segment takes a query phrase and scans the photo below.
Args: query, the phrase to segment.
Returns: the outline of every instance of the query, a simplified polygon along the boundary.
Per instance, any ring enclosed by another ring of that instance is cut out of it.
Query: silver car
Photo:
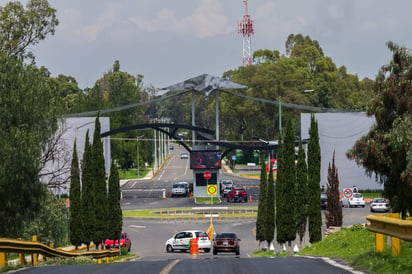
[[[221,180],[220,185],[220,192],[225,198],[227,194],[228,193],[236,186],[232,180]]]
[[[383,198],[374,198],[371,204],[370,205],[370,211],[373,212],[379,212],[377,211],[384,212],[388,212],[389,210],[389,204],[387,200]]]
[[[173,185],[171,193],[171,197],[180,196],[187,196],[189,192],[189,183],[185,182],[180,182],[173,184]]]

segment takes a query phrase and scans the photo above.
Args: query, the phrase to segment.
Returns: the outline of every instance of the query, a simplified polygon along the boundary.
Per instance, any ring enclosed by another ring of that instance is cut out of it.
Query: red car
[[[120,237],[120,246],[122,247],[126,247],[128,250],[129,252],[131,249],[131,245],[132,245],[131,241],[129,237],[126,232],[121,232]],[[114,240],[106,239],[104,242],[105,247],[108,248],[117,248],[119,244],[119,242],[117,238],[114,242]]]
[[[218,252],[232,252],[239,256],[240,252],[240,248],[239,243],[240,240],[235,233],[227,232],[223,233],[220,233],[216,234],[216,236],[213,241],[213,255],[217,255]]]
[[[234,188],[228,193],[227,194],[227,202],[243,202],[241,201],[247,202],[247,193],[245,189],[243,188]]]

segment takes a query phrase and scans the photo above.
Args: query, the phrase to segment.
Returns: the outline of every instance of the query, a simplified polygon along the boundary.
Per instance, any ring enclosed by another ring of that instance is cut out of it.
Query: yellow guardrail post
[[[32,264],[34,267],[38,266],[38,254],[36,253],[32,253]],[[37,236],[35,235],[32,236],[32,241],[35,242],[37,242]]]
[[[19,253],[19,259],[20,265],[25,265],[25,257],[23,253]]]
[[[379,233],[375,233],[375,251],[378,252],[383,252],[384,250],[384,240],[385,238],[383,234]]]
[[[0,252],[0,269],[1,269],[6,266],[7,266],[7,253],[3,252]]]
[[[392,256],[396,256],[400,255],[401,251],[401,242],[399,238],[395,237],[391,237],[391,242]],[[386,216],[392,218],[398,219],[400,218],[400,214],[398,213],[387,213]]]

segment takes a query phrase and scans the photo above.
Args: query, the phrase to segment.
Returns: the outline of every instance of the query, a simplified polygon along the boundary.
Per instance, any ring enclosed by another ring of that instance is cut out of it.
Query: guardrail
[[[375,233],[375,241],[376,245],[375,248],[376,252],[383,252],[384,248],[385,236],[391,236],[392,255],[395,256],[400,255],[401,251],[401,239],[405,241],[412,241],[412,219],[409,218],[406,220],[399,219],[399,213],[392,213],[384,215],[368,215],[366,219],[371,223],[368,225],[367,230]]]
[[[61,249],[57,249],[46,245],[37,241],[37,237],[33,235],[33,241],[29,241],[19,240],[7,238],[0,238],[0,269],[8,264],[7,259],[7,253],[20,253],[20,263],[24,265],[24,258],[23,254],[32,254],[32,265],[37,267],[38,263],[38,255],[40,254],[46,257],[52,258],[53,257],[63,257],[67,258],[81,256],[90,256],[95,259],[99,259],[106,258],[107,261],[109,257],[114,257],[119,255],[119,250],[117,249],[104,250],[86,251],[79,252],[65,251]]]
[[[246,221],[252,221],[256,218],[257,214],[257,209],[251,208],[234,208],[223,206],[206,206],[204,207],[192,207],[191,209],[173,210],[162,210],[158,212],[160,218],[160,222],[166,221],[169,222],[178,222],[178,221],[183,223],[188,222],[190,225],[192,222],[196,224],[200,223],[204,224],[210,220],[211,223],[213,218],[218,223],[230,223]]]

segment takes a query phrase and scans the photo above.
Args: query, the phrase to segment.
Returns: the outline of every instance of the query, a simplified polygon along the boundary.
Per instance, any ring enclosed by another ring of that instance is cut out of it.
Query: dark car
[[[217,255],[219,251],[220,252],[234,253],[237,255],[241,254],[240,253],[240,248],[239,244],[240,240],[235,233],[227,232],[223,233],[217,233],[214,239],[213,240],[213,255]]]
[[[245,189],[243,188],[234,188],[228,193],[227,194],[227,202],[243,202],[241,201],[247,202],[247,193]]]
[[[322,210],[323,209],[326,210],[327,206],[327,195],[325,193],[321,193],[321,202],[320,206]]]

